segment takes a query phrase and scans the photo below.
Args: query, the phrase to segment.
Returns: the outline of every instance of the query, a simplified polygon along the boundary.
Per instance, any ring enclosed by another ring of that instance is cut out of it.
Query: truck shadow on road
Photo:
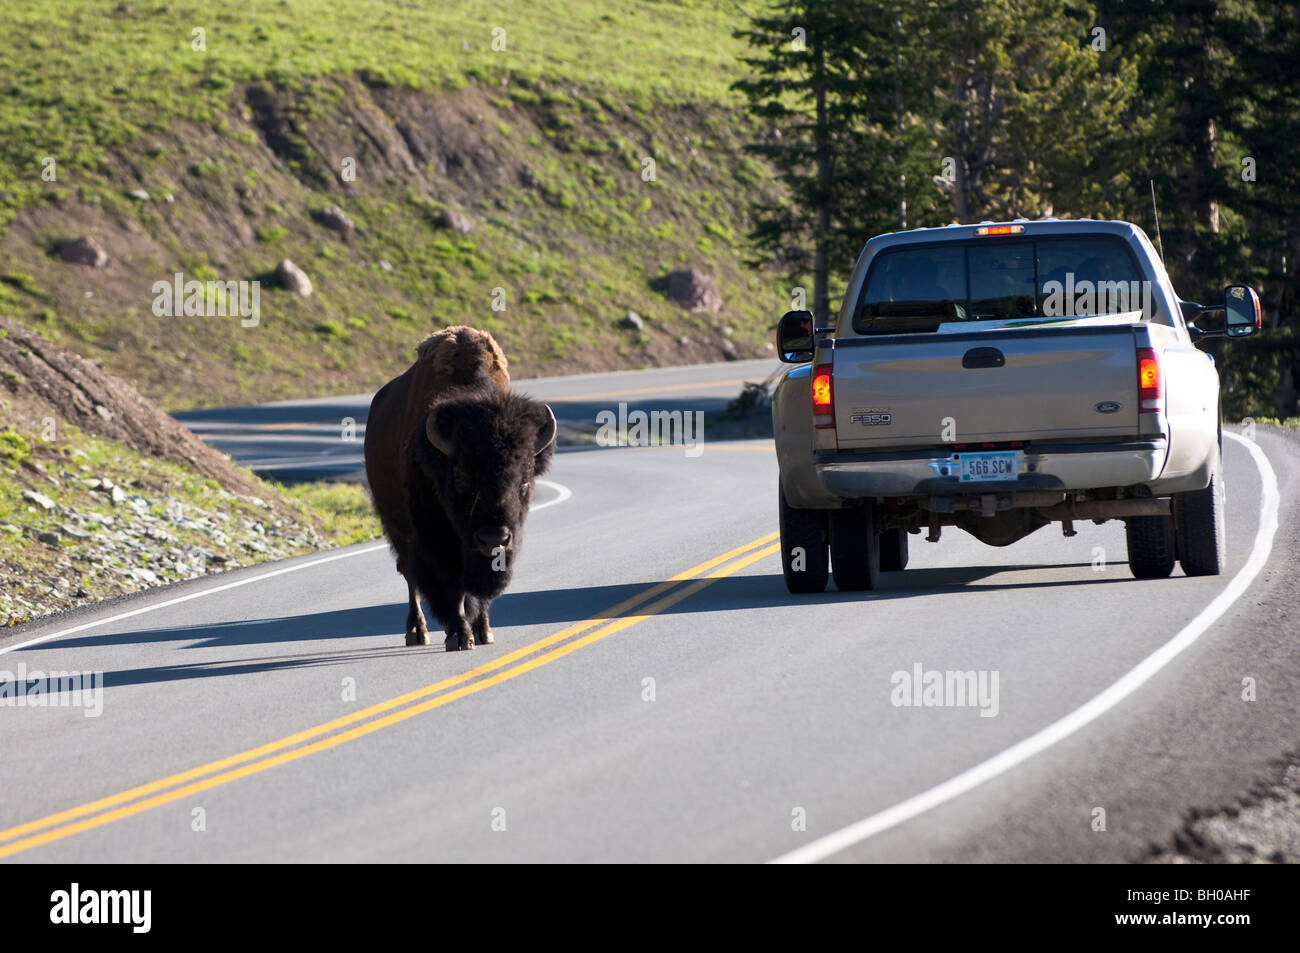
[[[345,649],[172,664],[104,672],[106,688],[186,679],[238,675],[441,654],[441,631],[432,631],[433,646],[412,649],[402,645],[405,602],[281,617],[202,625],[126,631],[62,640],[32,649],[100,648],[117,645],[174,643],[179,649],[308,644],[344,639],[385,639],[383,644]],[[1089,570],[1090,563],[1037,566],[1022,565],[920,569],[882,574],[878,589],[867,592],[837,592],[831,584],[823,594],[789,595],[779,574],[732,576],[718,579],[686,598],[658,611],[661,616],[841,603],[883,602],[951,592],[996,591],[1137,582],[1127,576],[1125,564],[1111,564],[1104,575],[1090,573],[1084,578],[997,583],[983,581],[1003,572]],[[497,648],[482,648],[465,660],[475,665],[488,660],[502,647],[516,648],[528,640],[505,631],[514,627],[570,625],[577,622],[615,618],[613,608],[650,590],[656,583],[644,582],[567,589],[507,592],[492,603],[493,626],[499,633]],[[680,580],[648,601],[647,606],[695,580]]]
[[[789,594],[780,573],[719,578],[685,599],[661,610],[663,615],[853,602],[888,601],[959,591],[997,591],[1138,582],[1127,575],[1127,564],[1109,564],[1106,573],[1088,573],[1087,578],[984,583],[980,581],[1002,573],[1042,570],[1089,570],[1091,563],[912,569],[899,573],[881,573],[879,588],[871,591],[839,592],[831,581],[823,593],[796,595]],[[639,583],[554,591],[508,592],[492,603],[493,626],[573,623],[588,619],[611,618],[609,609],[650,589],[655,583]],[[681,580],[676,585],[686,585],[696,580]],[[667,595],[667,591],[651,600],[650,604]]]

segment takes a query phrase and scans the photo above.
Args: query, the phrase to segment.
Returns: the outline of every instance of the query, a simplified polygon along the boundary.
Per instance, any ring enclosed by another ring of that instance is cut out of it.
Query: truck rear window
[[[937,331],[942,324],[971,321],[1061,318],[1128,313],[1145,310],[1150,315],[1151,295],[1128,248],[1120,240],[1103,235],[1020,240],[982,239],[968,242],[905,246],[883,252],[873,260],[854,318],[854,329],[861,334],[888,334]]]

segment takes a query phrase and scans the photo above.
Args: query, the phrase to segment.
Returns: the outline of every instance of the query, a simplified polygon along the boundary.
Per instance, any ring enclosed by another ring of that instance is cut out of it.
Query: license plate
[[[968,453],[957,453],[959,465],[959,478],[961,482],[976,482],[1015,479],[1021,469],[1022,455],[1017,451],[998,451],[996,452]]]

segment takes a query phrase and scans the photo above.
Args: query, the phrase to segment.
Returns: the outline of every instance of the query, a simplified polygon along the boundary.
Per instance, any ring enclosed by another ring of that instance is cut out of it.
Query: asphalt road
[[[461,653],[404,646],[405,589],[384,546],[371,544],[159,589],[0,636],[0,669],[102,671],[105,689],[98,718],[73,708],[0,709],[0,855],[15,861],[996,861],[1129,861],[1169,835],[1188,808],[1228,802],[1295,742],[1300,673],[1295,581],[1300,440],[1261,429],[1256,446],[1226,441],[1231,565],[1223,577],[1134,581],[1125,566],[1122,524],[1082,525],[1072,540],[1049,527],[1006,549],[990,548],[953,529],[934,545],[913,536],[911,565],[871,594],[787,595],[776,551],[776,465],[770,442],[709,443],[696,458],[675,447],[576,450],[559,453],[529,524],[513,588],[492,605],[496,644]],[[897,674],[922,669],[997,673],[997,708],[897,706]],[[737,385],[701,386],[738,367],[721,364],[675,390],[653,373],[586,378],[567,393],[607,407],[621,397],[696,402]],[[1280,484],[1281,527],[1271,531],[1270,470]],[[1243,701],[1243,679],[1254,679],[1255,701]]]
[[[361,480],[363,475],[362,445],[372,393],[176,413],[175,417],[218,450],[229,455],[265,477],[284,483],[308,480]],[[599,410],[618,412],[618,403],[626,402],[628,410],[699,410],[710,416],[722,412],[747,381],[761,381],[783,366],[774,360],[752,360],[624,372],[516,380],[513,388],[550,403],[560,425],[580,429],[594,423]]]

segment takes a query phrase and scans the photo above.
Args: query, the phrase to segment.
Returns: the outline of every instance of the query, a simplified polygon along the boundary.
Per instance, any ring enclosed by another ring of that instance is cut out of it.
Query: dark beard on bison
[[[507,551],[499,556],[484,556],[476,550],[466,548],[462,555],[462,581],[465,591],[481,599],[491,599],[501,594],[507,587],[512,577],[514,565],[514,552]]]

